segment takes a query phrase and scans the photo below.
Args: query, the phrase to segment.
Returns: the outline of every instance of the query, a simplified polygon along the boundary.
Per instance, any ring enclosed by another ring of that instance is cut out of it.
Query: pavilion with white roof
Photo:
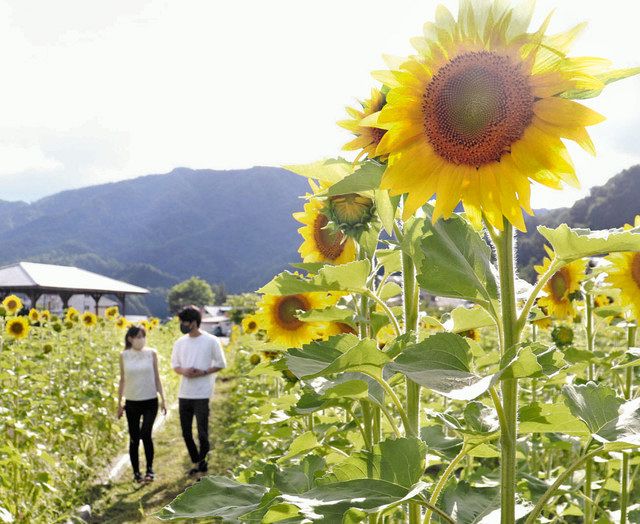
[[[95,302],[96,314],[98,311],[98,302],[103,295],[113,295],[118,299],[121,305],[121,314],[126,315],[126,295],[149,293],[147,289],[95,273],[75,267],[28,262],[20,262],[0,268],[0,299],[12,293],[27,295],[33,307],[42,295],[56,295],[60,297],[64,308],[68,308],[69,300],[73,295],[87,295],[92,297]]]

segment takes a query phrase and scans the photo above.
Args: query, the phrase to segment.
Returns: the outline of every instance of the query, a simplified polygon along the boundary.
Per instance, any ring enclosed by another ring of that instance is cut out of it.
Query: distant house
[[[226,306],[204,306],[202,313],[202,317],[201,328],[207,332],[222,336],[227,336],[231,333],[232,323],[231,319],[228,316],[228,312],[233,308]]]
[[[92,310],[98,314],[111,305],[119,305],[121,315],[126,313],[126,296],[133,295],[148,294],[148,290],[122,281],[75,267],[27,262],[21,262],[0,268],[0,299],[10,294],[16,294],[27,298],[25,302],[31,307],[35,305],[49,308],[53,312],[58,313],[71,305],[80,311]],[[115,299],[108,299],[109,295]]]

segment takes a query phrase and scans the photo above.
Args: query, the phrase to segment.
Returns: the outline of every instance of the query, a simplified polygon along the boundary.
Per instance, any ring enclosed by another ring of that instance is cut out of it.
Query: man
[[[210,448],[208,433],[209,411],[209,402],[214,390],[215,373],[226,367],[226,360],[220,343],[216,337],[200,330],[201,314],[197,308],[189,306],[181,310],[178,315],[181,331],[184,335],[175,342],[172,354],[172,366],[175,372],[182,375],[179,391],[179,413],[183,437],[191,459],[194,465],[189,471],[189,475],[207,471],[207,455]],[[199,450],[193,439],[192,426],[195,415],[198,432]]]

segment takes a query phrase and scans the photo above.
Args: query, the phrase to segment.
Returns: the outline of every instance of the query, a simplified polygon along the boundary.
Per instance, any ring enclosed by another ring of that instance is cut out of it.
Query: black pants
[[[138,451],[140,439],[143,441],[147,470],[152,470],[154,454],[154,450],[152,438],[152,429],[158,410],[158,399],[152,399],[139,401],[127,400],[125,404],[125,409],[128,425],[130,438],[129,451],[131,463],[134,473],[139,473],[139,456]]]
[[[179,398],[179,410],[182,434],[192,462],[197,463],[205,460],[210,448],[209,441],[208,427],[209,419],[209,399],[191,399]],[[198,431],[199,450],[194,441],[192,428],[194,415]]]

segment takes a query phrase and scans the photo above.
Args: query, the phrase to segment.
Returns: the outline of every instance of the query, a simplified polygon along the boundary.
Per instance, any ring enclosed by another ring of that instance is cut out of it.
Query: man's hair
[[[178,318],[182,321],[187,322],[191,322],[195,320],[197,322],[197,326],[200,327],[202,316],[199,310],[194,306],[185,306],[178,314]]]

